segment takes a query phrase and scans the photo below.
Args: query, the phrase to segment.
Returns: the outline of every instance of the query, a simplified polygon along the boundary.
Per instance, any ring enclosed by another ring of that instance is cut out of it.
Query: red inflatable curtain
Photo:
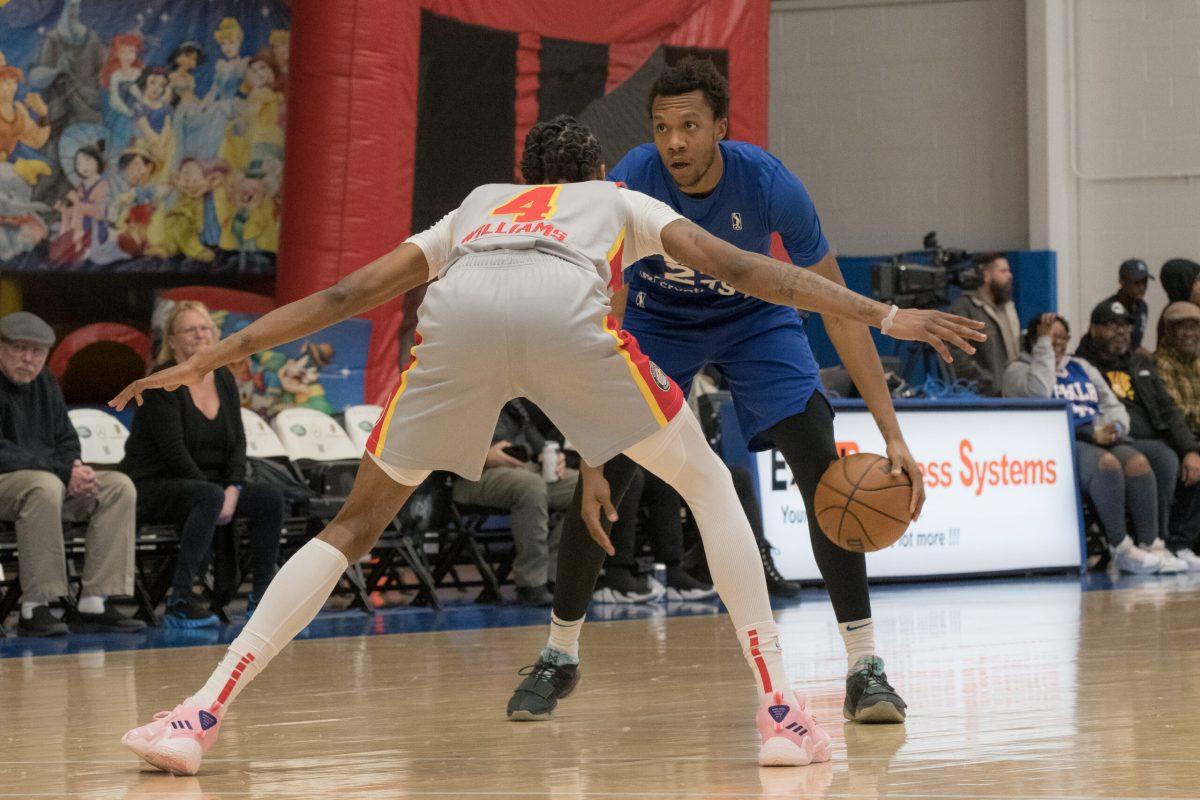
[[[325,287],[396,246],[415,224],[424,227],[455,206],[471,185],[512,178],[524,134],[533,123],[561,111],[587,113],[639,140],[649,139],[643,85],[633,79],[657,52],[673,59],[681,48],[712,50],[732,83],[731,137],[766,144],[768,0],[595,0],[498,2],[486,0],[294,0],[283,220],[277,279],[278,300],[285,303]],[[402,304],[395,302],[370,313],[372,341],[364,394],[368,402],[383,400],[399,374]],[[619,96],[624,86],[637,96],[606,107],[603,98]],[[602,135],[610,161],[624,153],[607,151],[619,137]]]

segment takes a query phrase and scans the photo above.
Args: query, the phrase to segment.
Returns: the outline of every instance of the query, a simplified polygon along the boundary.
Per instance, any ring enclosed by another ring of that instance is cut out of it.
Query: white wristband
[[[898,306],[893,304],[887,316],[883,320],[880,326],[880,331],[887,336],[895,321],[896,316],[899,310],[900,310]]]

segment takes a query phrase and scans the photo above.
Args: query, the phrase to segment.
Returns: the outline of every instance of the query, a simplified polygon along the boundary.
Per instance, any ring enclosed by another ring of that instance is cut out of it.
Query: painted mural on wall
[[[11,0],[0,4],[0,270],[126,271],[245,275],[273,275],[279,235],[290,12],[280,0]]]

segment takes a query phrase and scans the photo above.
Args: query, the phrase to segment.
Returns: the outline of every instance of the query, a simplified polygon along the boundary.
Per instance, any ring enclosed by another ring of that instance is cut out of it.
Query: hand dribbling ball
[[[891,474],[891,463],[885,456],[872,453],[856,453],[832,462],[821,478],[815,494],[815,508],[818,526],[830,540],[844,549],[854,552],[874,552],[890,546],[904,534],[910,522],[909,508],[912,486],[909,476],[902,472],[898,477]]]

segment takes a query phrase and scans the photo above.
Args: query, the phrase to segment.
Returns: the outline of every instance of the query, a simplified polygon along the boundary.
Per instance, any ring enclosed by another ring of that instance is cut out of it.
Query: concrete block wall
[[[1076,251],[1076,314],[1081,316],[1113,288],[1116,266],[1125,258],[1136,256],[1146,259],[1156,275],[1164,260],[1179,256],[1200,260],[1200,0],[1067,0],[1062,11],[1067,14],[1066,58],[1068,89],[1073,89],[1075,117],[1067,132],[1071,175],[1077,195],[1076,241],[1064,240],[1063,249]],[[1167,298],[1153,282],[1149,295],[1154,319]]]
[[[1029,244],[1026,125],[1025,0],[900,0],[868,2],[852,0],[776,0],[772,4],[770,51],[770,148],[805,181],[819,209],[827,235],[841,253],[860,255],[918,248],[925,232],[936,228],[943,244],[977,249],[1022,248]]]

